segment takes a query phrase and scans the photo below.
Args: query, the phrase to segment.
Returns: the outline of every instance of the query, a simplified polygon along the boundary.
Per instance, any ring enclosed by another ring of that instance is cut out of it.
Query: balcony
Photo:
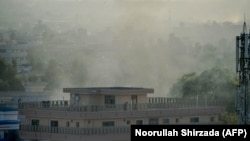
[[[127,117],[133,118],[144,117],[149,117],[153,115],[162,117],[163,116],[177,116],[200,115],[206,115],[219,114],[225,111],[225,101],[221,100],[211,100],[201,101],[189,100],[183,101],[174,99],[176,100],[163,101],[159,102],[160,101],[150,101],[150,103],[130,104],[124,104],[102,105],[70,105],[69,101],[57,101],[35,102],[29,102],[19,103],[19,115],[24,115],[27,117],[38,117],[55,118],[62,117],[68,119],[78,119],[91,120],[97,119],[95,120],[104,119],[115,118],[117,119]]]
[[[177,109],[186,108],[198,108],[219,107],[223,107],[227,104],[225,100],[217,100],[211,99],[207,100],[200,100],[198,101],[193,99],[187,100],[178,99],[154,98],[149,98],[148,103],[131,104],[129,103],[121,104],[99,105],[72,105],[71,106],[70,101],[52,101],[30,102],[25,102],[19,103],[19,110],[26,109],[48,110],[59,111],[57,110],[61,111],[82,112],[86,112],[115,111],[138,111],[149,110],[164,109],[168,109],[179,108]]]
[[[82,128],[58,127],[40,126],[24,125],[20,125],[20,129],[19,133],[22,139],[38,139],[55,140],[66,141],[71,140],[78,141],[82,140],[87,141],[100,140],[104,141],[117,140],[123,139],[125,141],[129,141],[130,137],[130,126],[126,127],[120,127],[90,128]]]
[[[49,133],[66,134],[83,135],[89,135],[106,134],[104,135],[110,134],[114,134],[129,133],[130,131],[130,126],[122,127],[108,127],[90,128],[83,128],[65,127],[58,127],[42,126],[24,125],[21,124],[20,126],[20,130],[22,131],[37,132]]]

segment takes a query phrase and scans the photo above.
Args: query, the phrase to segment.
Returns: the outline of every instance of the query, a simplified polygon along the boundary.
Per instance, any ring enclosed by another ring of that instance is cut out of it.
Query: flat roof
[[[146,88],[132,87],[89,87],[87,88],[63,88],[63,92],[68,93],[86,94],[141,94],[154,93],[154,89],[150,88]]]

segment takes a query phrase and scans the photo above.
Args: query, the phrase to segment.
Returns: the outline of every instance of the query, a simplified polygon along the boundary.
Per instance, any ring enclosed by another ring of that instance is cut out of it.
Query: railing
[[[46,108],[66,108],[70,107],[70,101],[68,100],[60,100],[56,101],[47,101],[31,102],[20,102],[18,105],[19,109],[32,108],[37,108],[41,109]]]
[[[130,131],[130,126],[122,127],[108,127],[90,128],[83,128],[65,127],[55,127],[43,126],[25,125],[20,125],[20,131],[37,132],[49,133],[64,134],[82,135],[88,135],[105,134],[112,134],[129,133]]]
[[[122,104],[99,105],[70,105],[69,101],[52,101],[32,102],[27,102],[19,103],[19,109],[27,109],[32,108],[30,109],[49,110],[72,111],[83,112],[88,112],[109,111],[126,111],[143,110],[173,108],[197,108],[225,106],[226,102],[223,100],[211,100],[213,99],[205,100],[199,100],[199,101],[194,99],[186,100],[177,99],[173,99],[171,100],[165,100],[161,102],[156,102],[152,101],[152,100],[147,103],[132,104],[128,103]]]

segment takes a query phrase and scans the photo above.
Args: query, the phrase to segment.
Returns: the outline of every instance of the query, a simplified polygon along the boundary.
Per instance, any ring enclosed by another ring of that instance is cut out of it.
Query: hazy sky
[[[249,4],[250,4],[249,0],[177,0],[20,0],[0,0],[0,16],[1,20],[12,20],[15,18],[27,21],[37,20],[52,21],[65,21],[76,22],[79,24],[86,26],[95,26],[96,28],[104,26],[112,26],[112,24],[120,24],[126,22],[130,22],[133,24],[143,24],[150,26],[163,26],[170,21],[172,24],[176,24],[181,21],[186,22],[200,22],[215,21],[222,22],[227,21],[236,22],[243,21],[245,13],[247,22],[250,15]]]
[[[87,61],[94,61],[88,68],[93,75],[88,74],[89,78],[87,81],[96,86],[97,82],[101,85],[106,84],[112,86],[116,84],[121,84],[121,86],[127,86],[124,84],[131,84],[131,86],[151,86],[157,90],[164,89],[162,95],[164,95],[168,89],[181,76],[185,73],[189,73],[190,62],[196,63],[195,58],[184,58],[176,57],[177,49],[174,51],[166,45],[162,45],[165,52],[159,49],[156,52],[154,43],[147,43],[148,39],[158,39],[167,41],[168,37],[163,35],[170,33],[169,29],[176,33],[177,38],[174,41],[182,41],[178,38],[184,37],[194,43],[201,42],[201,38],[210,39],[220,39],[224,38],[228,39],[228,35],[234,42],[235,37],[238,33],[238,29],[234,34],[235,29],[227,28],[222,28],[217,25],[214,29],[209,27],[203,30],[204,25],[199,27],[193,26],[192,28],[186,27],[186,33],[182,33],[182,27],[180,23],[185,23],[226,22],[242,23],[246,14],[246,22],[250,24],[250,0],[0,0],[0,29],[12,26],[12,28],[26,29],[31,27],[41,20],[48,26],[57,31],[55,26],[60,25],[61,30],[69,31],[73,29],[83,28],[90,32],[94,32],[92,37],[94,43],[102,43],[97,47],[104,47],[123,48],[123,49],[100,52],[96,51],[93,55],[89,57]],[[111,42],[115,39],[129,41],[127,42]],[[183,43],[175,43],[176,45],[189,47],[191,47]],[[112,77],[109,84],[105,76]],[[135,48],[126,49],[128,46],[131,46]],[[148,35],[152,38],[143,38]],[[124,82],[118,83],[119,80],[123,80]],[[134,40],[134,44],[128,40]],[[84,60],[80,53],[81,60]],[[109,40],[106,45],[106,39]],[[129,80],[128,74],[131,75]],[[135,30],[140,32],[134,32]]]

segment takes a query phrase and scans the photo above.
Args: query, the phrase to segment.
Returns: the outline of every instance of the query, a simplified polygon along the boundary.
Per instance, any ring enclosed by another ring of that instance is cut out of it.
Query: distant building
[[[1,57],[7,62],[12,65],[15,65],[18,73],[27,72],[31,71],[31,69],[32,69],[30,65],[28,65],[29,63],[27,55],[28,56],[27,50],[28,48],[26,44],[20,43],[11,42],[9,43],[5,42],[1,44],[0,45],[0,57]]]
[[[130,125],[135,124],[224,124],[220,120],[220,114],[224,112],[224,103],[220,101],[208,99],[204,100],[198,99],[185,100],[176,98],[156,97],[148,97],[148,94],[154,93],[154,89],[148,88],[122,87],[94,87],[90,88],[64,88],[62,92],[71,94],[69,100],[31,102],[19,102],[19,115],[25,117],[24,121],[20,124],[20,135],[22,139],[35,139],[39,140],[64,141],[72,140],[77,141],[91,141],[95,140],[110,141],[115,141],[119,140],[128,141],[130,140]]]

